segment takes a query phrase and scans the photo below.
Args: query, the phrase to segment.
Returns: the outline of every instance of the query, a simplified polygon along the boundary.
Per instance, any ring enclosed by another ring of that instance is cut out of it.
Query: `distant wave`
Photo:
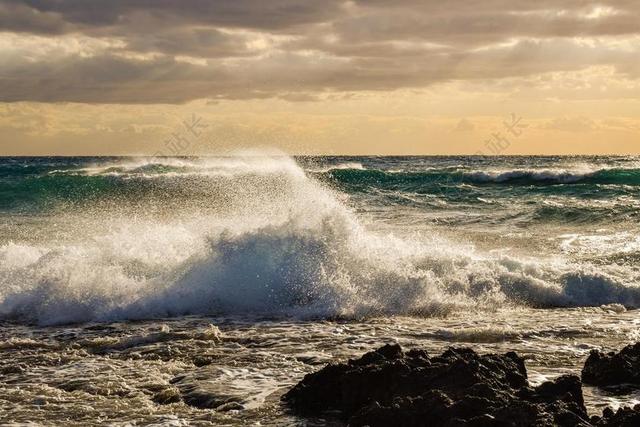
[[[131,212],[119,213],[120,205],[101,210],[81,210],[75,239],[60,241],[53,232],[38,240],[0,245],[0,318],[49,324],[215,313],[262,313],[274,316],[329,317],[358,317],[396,315],[433,316],[455,311],[486,310],[512,306],[561,307],[619,304],[629,307],[640,307],[640,287],[629,271],[606,272],[588,265],[569,265],[541,259],[525,260],[479,253],[444,240],[415,240],[374,233],[363,226],[351,209],[342,203],[340,195],[306,174],[291,158],[279,157],[203,160],[178,166],[218,174],[203,181],[171,180],[171,186],[148,190],[161,193],[168,203],[182,192],[187,195],[161,217],[146,216],[143,208],[152,209],[152,205],[141,205]],[[123,165],[106,165],[98,175],[110,173]],[[357,171],[361,174],[394,175],[376,171]],[[136,171],[150,166],[140,165],[126,168]],[[352,168],[331,173],[355,173]],[[163,192],[173,190],[169,198]]]
[[[316,173],[325,173],[330,172],[336,170],[366,170],[362,163],[356,162],[348,162],[344,163],[340,163],[331,165],[327,165],[320,167],[311,167],[308,171]]]
[[[514,187],[531,186],[541,187],[583,185],[640,186],[640,169],[623,169],[619,168],[584,170],[544,169],[518,169],[503,171],[462,170],[458,167],[440,168],[426,168],[422,170],[387,170],[368,168],[357,162],[347,162],[319,167],[312,166],[306,171],[294,164],[284,171],[278,161],[260,163],[260,159],[253,156],[245,158],[177,159],[163,158],[120,161],[81,167],[53,168],[41,170],[34,166],[22,167],[12,164],[10,170],[0,170],[12,178],[3,182],[3,190],[0,194],[0,208],[15,209],[37,209],[63,203],[79,203],[103,199],[116,199],[120,202],[127,200],[135,201],[150,197],[158,199],[181,197],[189,189],[201,192],[211,185],[218,187],[223,183],[244,175],[259,179],[263,177],[279,177],[286,180],[286,174],[294,174],[302,179],[307,175],[346,186],[348,190],[353,189],[367,191],[372,188],[397,192],[425,192],[438,193],[466,188],[464,186],[510,186]],[[261,182],[274,184],[274,180],[266,178]]]
[[[469,177],[472,182],[511,183],[521,183],[525,184],[532,183],[570,184],[577,183],[608,184],[622,184],[635,185],[640,184],[640,169],[616,169],[578,170],[543,170],[516,170],[500,172],[476,172],[465,174],[465,177]]]
[[[505,171],[477,171],[432,169],[423,171],[409,170],[399,170],[391,171],[376,169],[331,169],[327,171],[331,178],[339,182],[350,184],[386,184],[412,186],[420,185],[439,184],[452,185],[465,183],[472,184],[537,185],[564,184],[606,184],[640,186],[640,169],[603,168],[594,170],[534,169],[521,169]]]

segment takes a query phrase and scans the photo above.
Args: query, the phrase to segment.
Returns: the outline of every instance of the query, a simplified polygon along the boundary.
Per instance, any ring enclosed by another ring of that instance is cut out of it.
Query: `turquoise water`
[[[634,157],[300,157],[255,154],[224,157],[190,158],[5,158],[0,161],[0,214],[4,218],[0,233],[0,314],[6,318],[48,324],[97,320],[113,320],[201,313],[265,313],[272,315],[311,317],[364,317],[395,314],[426,316],[499,305],[539,307],[568,307],[619,304],[631,309],[640,305],[639,269],[640,160]]]
[[[367,203],[386,205],[445,209],[457,206],[482,209],[489,199],[500,207],[505,203],[518,208],[517,213],[531,213],[523,205],[554,201],[561,204],[563,209],[551,209],[542,204],[534,214],[539,221],[580,220],[595,222],[610,220],[635,220],[640,182],[640,159],[633,157],[302,157],[296,159],[309,175],[361,200],[363,209],[367,210]],[[90,158],[86,157],[54,158],[0,158],[0,208],[4,213],[23,212],[42,213],[61,204],[89,202],[118,198],[153,197],[159,190],[180,189],[179,179],[196,177],[203,166],[195,159],[164,159]]]

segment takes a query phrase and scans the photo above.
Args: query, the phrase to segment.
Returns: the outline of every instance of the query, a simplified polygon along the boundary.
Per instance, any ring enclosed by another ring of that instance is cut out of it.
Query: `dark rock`
[[[163,405],[167,404],[176,403],[181,401],[181,397],[179,392],[177,388],[173,387],[166,387],[154,394],[152,399],[155,403]]]
[[[582,381],[586,384],[604,387],[609,386],[631,385],[640,386],[640,343],[623,348],[619,353],[610,352],[606,354],[596,350],[592,350],[585,363],[582,373]]]
[[[22,364],[17,364],[15,365],[9,365],[1,367],[0,368],[0,375],[18,374],[22,374],[26,372],[27,370],[26,366]]]
[[[308,375],[282,398],[297,413],[307,416],[318,416],[337,411],[345,421],[354,426],[483,426],[586,426],[590,425],[583,399],[580,380],[577,376],[563,376],[534,388],[529,386],[524,361],[515,353],[480,355],[468,348],[450,349],[436,357],[429,357],[425,351],[414,350],[404,353],[398,345],[387,345],[356,360],[351,360],[344,364],[331,364],[318,372]]]
[[[632,408],[627,407],[618,409],[618,411],[614,413],[609,407],[605,409],[602,417],[592,417],[592,424],[596,426],[609,427],[635,427],[640,426],[640,405],[637,405]]]

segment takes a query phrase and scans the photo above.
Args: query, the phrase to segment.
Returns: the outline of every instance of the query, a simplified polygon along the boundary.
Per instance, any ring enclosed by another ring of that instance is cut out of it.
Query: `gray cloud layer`
[[[229,98],[278,97],[289,99],[309,99],[301,95],[329,91],[389,90],[419,87],[450,80],[496,79],[555,71],[570,71],[597,65],[612,66],[628,79],[640,77],[640,1],[543,0],[535,2],[520,0],[462,0],[454,2],[406,0],[390,2],[379,0],[269,0],[0,0],[0,32],[19,34],[27,42],[18,48],[0,51],[0,101],[74,101],[100,103],[177,103],[199,98]],[[75,39],[83,41],[74,51],[60,46]]]

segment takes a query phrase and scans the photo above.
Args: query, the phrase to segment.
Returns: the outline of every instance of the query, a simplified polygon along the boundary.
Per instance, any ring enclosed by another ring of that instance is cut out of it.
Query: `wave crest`
[[[427,185],[485,184],[526,185],[570,184],[599,184],[628,185],[633,186],[640,185],[640,169],[605,168],[595,169],[522,169],[487,171],[470,171],[457,168],[417,170],[395,170],[344,168],[329,168],[326,172],[335,180],[348,184],[360,184],[391,185],[409,188]]]
[[[588,306],[617,303],[630,307],[640,307],[640,288],[629,284],[629,277],[598,272],[588,266],[566,265],[543,260],[529,261],[486,255],[441,239],[406,239],[369,230],[342,201],[340,195],[310,178],[289,158],[272,157],[256,162],[232,159],[232,164],[245,166],[231,168],[220,185],[220,176],[197,184],[218,187],[220,191],[202,191],[195,210],[177,210],[165,218],[112,218],[113,211],[102,212],[78,225],[78,239],[59,243],[51,239],[32,243],[8,244],[0,248],[0,316],[44,324],[131,319],[191,314],[241,313],[313,317],[358,317],[384,315],[439,315],[456,310],[494,310],[499,307],[522,305],[540,307]]]

